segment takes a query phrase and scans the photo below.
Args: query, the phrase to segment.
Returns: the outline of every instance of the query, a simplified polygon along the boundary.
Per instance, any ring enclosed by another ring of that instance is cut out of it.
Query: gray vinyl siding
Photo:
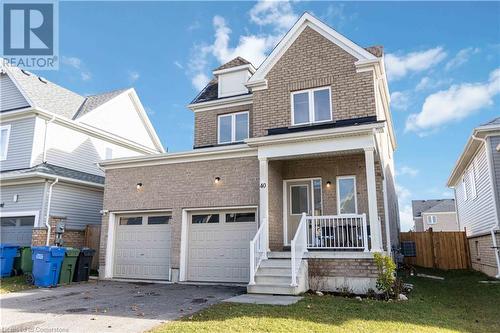
[[[35,126],[35,117],[26,118],[9,122],[2,122],[1,125],[11,125],[8,146],[7,156],[6,160],[0,162],[0,170],[2,171],[26,168],[30,167],[32,153],[33,141]]]
[[[487,156],[484,144],[478,151],[473,160],[475,164],[475,181],[477,194],[477,198],[469,198],[465,201],[464,191],[461,178],[455,188],[455,193],[457,205],[460,228],[466,227],[467,237],[487,233],[496,223],[496,211],[492,185],[491,187],[490,172],[488,165]]]
[[[59,216],[66,217],[66,228],[77,229],[82,229],[88,224],[100,224],[102,219],[100,212],[102,209],[103,195],[103,191],[60,183],[53,186],[53,190],[50,214],[52,216]]]
[[[0,111],[4,111],[8,110],[19,109],[24,107],[28,107],[29,105],[28,103],[12,81],[7,75],[3,74],[0,77]]]
[[[497,213],[500,214],[500,152],[495,149],[500,145],[500,136],[489,137],[490,143],[491,155],[493,170],[493,174],[494,186],[496,193],[496,197]],[[500,216],[497,217],[500,219]]]
[[[0,210],[0,212],[10,212],[33,211],[40,211],[42,206],[44,190],[44,183],[38,183],[34,184],[14,185],[4,186],[6,185],[1,185],[1,189],[0,193],[1,197],[1,202],[5,205]],[[18,196],[18,201],[14,203],[13,198],[16,193]]]

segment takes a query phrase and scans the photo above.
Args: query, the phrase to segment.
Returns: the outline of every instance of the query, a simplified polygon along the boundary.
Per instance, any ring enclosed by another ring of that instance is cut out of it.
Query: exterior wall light
[[[142,189],[143,185],[140,181],[139,183],[136,184],[136,188],[138,192],[139,191]]]
[[[221,178],[219,177],[215,177],[214,182],[215,184],[219,184],[221,180]]]
[[[332,184],[331,181],[327,181],[326,183],[326,187],[329,188],[330,188]]]

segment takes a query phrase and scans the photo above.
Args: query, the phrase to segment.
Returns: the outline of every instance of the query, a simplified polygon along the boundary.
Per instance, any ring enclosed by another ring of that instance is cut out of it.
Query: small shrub
[[[389,299],[392,293],[395,280],[395,273],[396,265],[391,257],[379,253],[375,253],[374,256],[375,263],[377,267],[378,273],[376,284],[377,289],[381,291],[384,295],[386,299]]]
[[[366,293],[367,298],[372,299],[378,299],[377,294],[375,290],[371,288],[369,288]]]
[[[353,293],[353,289],[346,283],[345,283],[337,289],[340,296],[345,297],[350,297]]]

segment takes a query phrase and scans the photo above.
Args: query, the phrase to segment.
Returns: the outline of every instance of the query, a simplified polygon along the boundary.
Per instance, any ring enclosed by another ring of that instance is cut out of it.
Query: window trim
[[[299,126],[315,124],[319,124],[333,121],[333,112],[332,103],[331,86],[324,86],[322,87],[314,88],[296,91],[291,92],[291,114],[292,126]],[[330,117],[326,120],[317,121],[315,120],[314,97],[314,92],[321,90],[329,90],[329,113]],[[300,123],[295,123],[294,108],[294,96],[298,94],[304,93],[308,92],[309,113],[308,122]]]
[[[307,198],[307,210],[306,214],[310,214],[312,212],[311,209],[311,199],[312,199],[310,195],[311,187],[310,189],[311,183],[305,184],[306,183],[302,184],[293,184],[289,186],[290,196],[290,204],[289,215],[292,216],[298,216],[302,215],[302,212],[297,214],[293,213],[293,205],[292,192],[292,188],[297,187],[306,187],[307,191],[306,190]]]
[[[7,159],[8,153],[9,144],[11,129],[11,124],[7,124],[9,125],[4,125],[0,126],[0,135],[3,130],[6,130],[7,132],[5,143],[5,150],[1,151],[0,157],[0,161],[3,161]]]
[[[336,179],[336,186],[337,206],[337,214],[340,215],[345,215],[358,214],[357,195],[357,186],[356,175],[348,175],[344,176],[338,176]],[[354,183],[354,194],[355,212],[353,213],[341,213],[340,204],[340,190],[339,181],[344,179],[353,179]]]
[[[429,225],[433,225],[437,224],[437,216],[435,215],[427,215],[427,224]]]
[[[221,114],[217,116],[217,140],[218,144],[226,144],[240,142],[242,142],[246,139],[236,141],[236,115],[243,114],[247,114],[247,131],[248,135],[247,139],[250,135],[249,126],[250,121],[249,116],[249,111],[244,111],[240,112],[230,113],[225,114]],[[220,133],[221,129],[220,120],[224,117],[231,117],[231,139],[232,140],[228,141],[221,142],[221,138]]]

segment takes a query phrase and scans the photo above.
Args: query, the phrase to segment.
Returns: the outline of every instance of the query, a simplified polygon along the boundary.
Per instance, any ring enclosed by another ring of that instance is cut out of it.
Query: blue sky
[[[398,144],[396,155],[397,179],[403,228],[410,226],[410,200],[451,197],[453,193],[445,188],[446,180],[473,127],[499,116],[500,69],[500,6],[498,2],[480,3],[456,2],[412,2],[329,2],[296,1],[271,3],[241,2],[60,2],[60,54],[63,63],[58,71],[40,73],[49,79],[82,94],[92,94],[130,86],[135,87],[163,143],[171,152],[191,149],[193,140],[193,114],[185,107],[197,93],[199,87],[210,77],[212,69],[236,55],[242,55],[258,65],[300,14],[309,11],[361,46],[383,45],[386,53],[386,63],[392,100],[392,111]]]

